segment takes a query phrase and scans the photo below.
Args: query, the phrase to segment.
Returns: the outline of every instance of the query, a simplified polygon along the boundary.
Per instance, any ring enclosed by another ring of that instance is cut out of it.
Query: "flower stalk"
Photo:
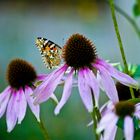
[[[132,18],[124,11],[116,5],[113,6],[115,6],[115,10],[119,12],[122,16],[126,18],[128,21],[133,27],[139,38],[140,38],[140,30],[137,24],[134,20],[133,18]]]
[[[118,6],[114,4],[114,7],[117,12],[121,15],[131,24],[138,36],[140,39],[140,29],[134,19],[128,15],[125,11]],[[106,3],[109,4],[109,1],[107,0]]]
[[[97,125],[101,117],[98,107],[96,105],[94,95],[92,89],[91,91],[92,95],[93,109],[92,113],[91,114],[93,121],[93,132],[95,135],[96,140],[99,140],[100,138],[100,137],[97,133],[96,131],[97,127]]]
[[[97,118],[98,122],[101,120],[101,114],[98,107],[94,106],[96,107],[94,107]]]
[[[45,126],[44,125],[43,121],[41,119],[39,123],[38,123],[41,130],[44,136],[45,140],[50,140],[50,138]]]
[[[111,12],[114,25],[115,30],[119,45],[122,58],[125,70],[125,73],[129,75],[128,64],[127,63],[125,54],[122,42],[121,37],[119,31],[118,24],[116,19],[115,12],[114,0],[109,0]],[[132,99],[136,98],[135,97],[133,89],[130,87],[130,91]]]
[[[95,135],[95,139],[98,140],[99,140],[99,135],[96,133],[97,125],[98,122],[96,116],[95,106],[92,113],[91,113],[93,121],[93,132]]]

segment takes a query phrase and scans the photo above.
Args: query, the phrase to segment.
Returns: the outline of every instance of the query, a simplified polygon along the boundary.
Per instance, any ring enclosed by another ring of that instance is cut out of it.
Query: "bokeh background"
[[[36,69],[38,73],[47,73],[51,71],[47,70],[42,62],[40,54],[35,45],[35,39],[39,36],[48,38],[63,47],[68,37],[74,33],[79,33],[84,35],[93,41],[97,48],[98,55],[102,58],[109,60],[112,62],[121,62],[121,57],[111,17],[109,6],[105,2],[105,0],[89,0],[85,1],[81,0],[41,0],[37,1],[19,0],[11,1],[13,0],[0,0],[0,93],[8,84],[5,78],[7,65],[13,58],[22,58],[32,63]],[[54,112],[55,104],[51,100],[46,103],[41,104],[41,117],[47,128],[52,140],[93,140],[94,138],[92,127],[85,126],[90,122],[91,118],[90,114],[87,113],[81,101],[77,88],[74,87],[72,96],[59,115],[55,117]],[[10,133],[6,133],[6,126],[5,115],[0,120],[0,140],[13,140],[17,139],[22,140],[26,139],[27,140],[43,140],[44,138],[36,121],[32,113],[28,110],[26,116],[21,125],[16,125],[15,129]],[[140,41],[133,28],[127,20],[116,12],[123,43],[129,63],[140,64]],[[140,19],[134,17],[132,10],[135,0],[127,1],[129,0],[116,0],[115,3],[132,17],[133,17],[140,26]],[[56,91],[58,98],[60,98],[62,91],[62,87],[58,87]],[[102,93],[101,100],[101,104],[107,99]]]

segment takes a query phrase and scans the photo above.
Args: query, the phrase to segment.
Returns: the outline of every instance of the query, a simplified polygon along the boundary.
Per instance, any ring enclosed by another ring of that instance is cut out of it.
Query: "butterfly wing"
[[[60,46],[49,40],[45,38],[40,38],[39,36],[36,40],[36,44],[40,52],[44,63],[47,67],[47,68],[51,69],[57,66],[61,63],[61,59],[62,49]]]

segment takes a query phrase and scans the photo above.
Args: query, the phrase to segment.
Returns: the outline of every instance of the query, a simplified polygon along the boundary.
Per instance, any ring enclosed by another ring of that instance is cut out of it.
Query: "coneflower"
[[[9,83],[9,85],[0,95],[0,118],[3,116],[7,108],[6,116],[7,128],[8,133],[9,132],[12,131],[16,124],[16,123],[20,124],[24,118],[26,113],[27,104],[27,102],[31,110],[37,119],[40,122],[39,115],[40,110],[39,105],[36,105],[36,107],[33,103],[33,97],[31,96],[33,92],[34,87],[33,85],[36,79],[41,80],[45,78],[43,75],[37,76],[36,72],[33,66],[29,63],[24,60],[20,59],[15,59],[10,62],[10,63],[7,70],[7,79]]]
[[[104,109],[104,112],[102,109],[102,117],[100,121],[97,129],[97,133],[104,131],[103,135],[103,139],[106,140],[114,140],[117,130],[117,125],[118,121],[120,118],[124,120],[123,127],[124,135],[126,140],[133,140],[134,138],[134,125],[133,118],[136,117],[134,118],[140,119],[140,104],[134,104],[127,101],[121,101],[115,104],[109,102]]]
[[[68,40],[64,46],[63,50],[63,54],[62,56],[64,60],[64,65],[50,73],[47,79],[45,79],[42,83],[34,92],[34,96],[36,97],[35,102],[35,104],[41,103],[49,99],[52,94],[63,77],[68,68],[70,70],[65,81],[64,89],[63,92],[62,97],[55,109],[55,114],[59,114],[60,110],[64,105],[67,101],[71,94],[72,87],[73,81],[73,75],[75,72],[78,76],[78,87],[81,98],[86,108],[89,112],[93,112],[93,103],[92,98],[94,93],[94,96],[96,104],[97,104],[99,96],[99,89],[100,85],[96,77],[96,73],[99,73],[100,78],[104,89],[105,90],[107,95],[114,103],[118,102],[118,97],[117,92],[114,81],[111,77],[116,78],[120,82],[125,85],[134,87],[138,87],[138,83],[133,79],[129,76],[125,74],[120,72],[108,63],[101,59],[97,57],[96,49],[93,43],[85,37],[83,35],[77,34],[73,34]]]

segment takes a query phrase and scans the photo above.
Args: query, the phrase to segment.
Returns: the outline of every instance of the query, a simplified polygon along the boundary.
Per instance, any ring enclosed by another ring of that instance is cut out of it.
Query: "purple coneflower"
[[[134,126],[133,117],[137,117],[135,118],[140,119],[140,103],[139,103],[135,105],[134,104],[127,101],[123,101],[119,102],[114,105],[113,103],[109,102],[104,109],[104,112],[102,109],[102,118],[99,123],[97,130],[97,133],[104,131],[103,135],[103,139],[106,140],[114,140],[115,138],[116,133],[117,129],[117,125],[119,118],[122,118],[124,121],[123,127],[124,131],[124,135],[126,140],[133,140],[134,134]]]
[[[7,79],[9,83],[9,85],[0,95],[0,118],[2,117],[6,110],[7,107],[6,117],[7,127],[7,131],[10,132],[12,131],[16,124],[16,123],[20,124],[24,118],[26,113],[27,104],[27,102],[31,110],[37,119],[40,122],[39,115],[40,110],[39,105],[36,105],[36,107],[33,103],[33,97],[31,96],[33,92],[33,83],[34,83],[36,79],[41,80],[43,80],[45,76],[42,75],[38,77],[35,70],[32,65],[25,61],[21,59],[14,59],[16,60],[12,60],[8,67],[7,72]]]
[[[62,56],[64,60],[65,64],[60,67],[49,74],[48,78],[45,79],[39,87],[35,90],[34,95],[36,97],[35,102],[35,104],[37,104],[45,101],[49,99],[51,95],[54,91],[67,70],[69,68],[69,72],[65,81],[65,83],[62,97],[55,109],[55,114],[58,114],[63,106],[67,101],[71,94],[73,79],[73,74],[77,72],[78,78],[78,87],[81,98],[86,108],[89,112],[93,112],[93,103],[92,99],[94,93],[95,102],[97,103],[99,96],[99,87],[101,86],[98,81],[96,77],[96,73],[98,72],[101,80],[101,83],[108,96],[114,103],[118,102],[118,100],[117,91],[113,80],[111,77],[115,78],[125,85],[130,86],[137,87],[138,83],[130,77],[127,75],[120,72],[114,68],[109,64],[103,60],[97,57],[96,50],[95,46],[93,45],[91,41],[86,38],[82,35],[78,34],[73,34],[68,40],[65,45],[63,49],[63,54]]]

